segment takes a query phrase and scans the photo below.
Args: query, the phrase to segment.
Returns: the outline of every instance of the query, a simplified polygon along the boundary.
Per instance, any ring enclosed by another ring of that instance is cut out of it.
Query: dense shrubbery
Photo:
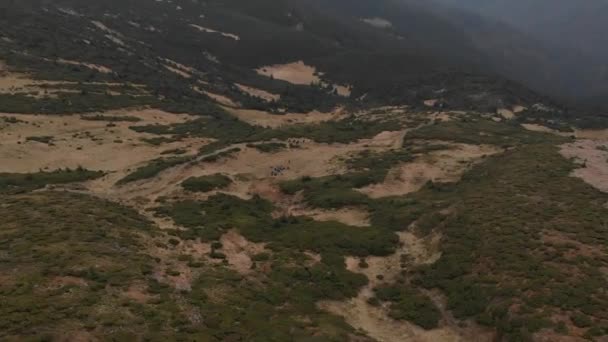
[[[2,300],[0,307],[0,339],[11,340],[18,336],[36,335],[42,332],[52,333],[72,329],[76,325],[82,328],[102,330],[110,334],[113,329],[132,328],[143,323],[133,319],[132,311],[137,309],[129,302],[124,302],[115,295],[138,280],[143,280],[152,270],[152,259],[140,253],[143,246],[139,235],[153,235],[151,224],[134,211],[92,197],[65,192],[38,192],[32,194],[2,197],[0,232],[0,247],[3,251],[0,266],[3,280],[0,284],[0,296]],[[109,305],[115,308],[110,312],[103,309]],[[153,312],[157,309],[147,308]]]
[[[223,194],[219,194],[204,202],[188,201],[180,202],[158,209],[158,214],[170,216],[178,224],[189,228],[189,231],[175,232],[183,238],[194,238],[199,237],[205,240],[217,239],[226,230],[233,227],[238,228],[245,237],[252,241],[259,242],[269,242],[276,248],[293,248],[299,250],[310,250],[322,253],[339,253],[345,255],[385,255],[392,252],[397,242],[397,237],[391,231],[371,228],[363,230],[357,230],[357,234],[353,234],[354,228],[337,222],[320,222],[304,217],[292,217],[277,219],[273,219],[271,215],[272,207],[270,203],[264,200],[257,198],[247,201]]]
[[[268,143],[259,143],[255,144],[253,143],[247,144],[247,147],[254,148],[260,151],[260,152],[269,153],[274,153],[282,150],[288,147],[285,143],[274,142],[270,142]]]
[[[522,144],[528,144],[548,142],[564,142],[568,139],[553,135],[528,131],[515,125],[500,123],[485,119],[468,118],[456,121],[443,122],[426,126],[408,133],[405,139],[420,139],[435,140],[452,141],[471,144],[489,144],[507,147]]]
[[[80,182],[101,177],[105,174],[100,171],[91,171],[81,168],[74,170],[65,168],[49,172],[27,173],[0,173],[0,193],[5,192],[12,192],[29,191],[45,187],[47,185]]]
[[[139,168],[118,181],[117,184],[122,185],[132,182],[140,180],[149,179],[154,177],[164,170],[192,161],[195,158],[191,156],[183,156],[179,157],[158,158]]]
[[[426,329],[432,329],[437,327],[441,316],[441,314],[430,299],[415,289],[408,285],[400,284],[389,285],[374,289],[376,298],[381,301],[391,303],[389,309],[389,314],[393,319],[410,321]]]
[[[220,174],[207,175],[209,176],[193,177],[189,178],[182,182],[182,187],[188,191],[195,192],[207,192],[212,190],[225,188],[231,184],[232,180],[228,177],[224,175]]]
[[[608,266],[608,257],[599,254],[589,259],[579,248],[605,245],[605,225],[608,220],[608,211],[603,207],[608,197],[575,178],[568,177],[574,166],[558,154],[555,147],[547,145],[522,147],[490,159],[467,174],[463,180],[448,193],[429,188],[423,190],[413,198],[431,198],[437,193],[437,199],[451,199],[454,213],[443,219],[440,230],[444,235],[445,240],[442,246],[442,258],[436,263],[423,269],[416,283],[429,288],[439,288],[447,294],[449,307],[457,318],[475,317],[482,324],[498,327],[500,333],[510,339],[517,340],[527,332],[531,333],[550,325],[548,309],[553,308],[569,312],[582,311],[587,318],[576,318],[582,322],[591,317],[604,318],[608,299],[604,296],[598,267]],[[563,243],[546,242],[544,236],[559,236]],[[510,311],[506,309],[518,304],[519,309]],[[579,275],[572,278],[572,272]]]

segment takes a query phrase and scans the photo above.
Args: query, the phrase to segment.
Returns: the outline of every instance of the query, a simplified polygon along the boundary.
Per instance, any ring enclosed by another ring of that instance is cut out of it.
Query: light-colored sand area
[[[390,170],[384,182],[382,183],[370,185],[359,190],[372,198],[379,198],[383,197],[403,195],[417,191],[423,187],[428,181],[439,182],[453,182],[458,181],[463,174],[473,165],[477,162],[481,161],[484,156],[488,156],[500,152],[496,147],[487,145],[449,144],[452,147],[448,150],[437,151],[418,157],[415,161],[402,164]]]
[[[203,89],[197,86],[193,86],[193,90],[201,94],[203,94],[207,96],[216,102],[224,106],[235,108],[239,107],[240,105],[231,99],[226,96],[214,93]]]
[[[264,111],[250,109],[224,108],[232,115],[243,121],[253,125],[271,128],[277,128],[283,126],[298,124],[309,124],[342,119],[347,115],[342,107],[339,107],[328,113],[322,113],[317,111],[313,111],[308,113],[294,113],[274,114]]]
[[[288,209],[287,215],[300,216],[305,216],[310,217],[317,221],[334,221],[355,227],[370,227],[369,213],[362,209],[356,208],[343,208],[335,210],[328,210],[307,208],[303,206],[295,206]]]
[[[398,233],[402,246],[393,254],[387,257],[369,257],[365,259],[367,267],[360,267],[358,258],[348,257],[346,261],[347,269],[353,272],[364,274],[368,277],[369,283],[361,291],[357,297],[346,301],[325,301],[318,303],[319,307],[334,314],[344,317],[347,323],[356,328],[364,331],[371,337],[380,342],[434,342],[471,341],[469,332],[459,327],[448,317],[444,316],[438,328],[430,330],[426,330],[406,321],[397,321],[387,316],[387,306],[373,306],[368,303],[368,299],[373,297],[373,288],[384,283],[394,281],[401,271],[418,265],[434,263],[440,256],[438,246],[440,239],[440,235],[431,235],[425,238],[420,238],[408,232]],[[493,337],[489,334],[484,334],[475,333],[476,341],[491,341]],[[381,280],[376,276],[382,275]]]
[[[189,66],[182,64],[170,59],[164,58],[159,58],[164,62],[163,67],[166,69],[182,77],[187,78],[191,78],[193,73],[197,73],[197,70]]]
[[[317,84],[325,86],[328,86],[328,83],[323,81],[320,76],[324,75],[317,71],[315,67],[307,65],[302,61],[298,61],[292,63],[271,65],[258,68],[256,72],[261,75],[299,85],[306,85]],[[338,95],[348,97],[351,95],[352,87],[347,85],[332,84],[332,86]]]
[[[608,192],[608,139],[604,140],[594,140],[585,139],[579,140],[572,143],[562,145],[560,151],[563,156],[567,158],[573,158],[583,166],[575,170],[572,175],[580,178],[594,187],[604,192]],[[603,137],[599,133],[596,135],[589,135],[595,137]]]
[[[124,37],[121,33],[109,28],[104,24],[98,21],[91,21],[92,24],[96,27],[102,31],[106,32],[106,33],[105,37],[116,44],[122,46],[122,47],[126,47],[126,45],[123,41]]]
[[[65,167],[74,168],[81,166],[91,170],[118,171],[126,172],[127,169],[147,160],[157,158],[163,151],[174,148],[190,146],[193,151],[208,141],[200,139],[195,139],[156,146],[141,142],[141,138],[151,138],[157,135],[137,133],[129,129],[129,126],[156,123],[165,124],[185,121],[192,117],[188,115],[173,114],[151,109],[125,110],[102,113],[106,115],[123,115],[140,117],[142,121],[136,123],[130,122],[115,122],[113,127],[108,127],[108,122],[84,120],[79,115],[57,116],[10,114],[0,114],[0,119],[13,116],[21,122],[2,125],[0,129],[0,172],[36,172],[42,169],[52,170]],[[39,137],[42,136],[52,137],[52,145],[34,141],[27,141],[27,137]]]
[[[522,112],[528,108],[518,105],[517,105],[510,108],[501,108],[497,109],[496,113],[505,119],[510,120],[516,117],[516,115]]]
[[[388,20],[383,18],[377,17],[374,17],[370,18],[366,18],[360,19],[364,22],[374,27],[379,28],[389,28],[393,26],[393,24]]]
[[[391,148],[399,141],[397,137],[402,132],[393,132],[394,139],[386,138],[391,134],[384,133],[375,138],[362,140],[349,144],[322,144],[300,139],[300,147],[281,151],[272,154],[260,152],[243,144],[232,145],[220,151],[238,147],[241,151],[215,162],[187,163],[165,170],[154,178],[135,182],[118,187],[114,184],[125,175],[118,173],[109,175],[101,179],[90,182],[86,185],[90,191],[104,197],[130,202],[142,207],[153,205],[154,201],[160,197],[179,198],[191,198],[197,195],[185,194],[180,185],[187,178],[223,173],[236,180],[230,187],[220,191],[245,199],[257,194],[272,201],[280,208],[287,208],[294,204],[280,192],[277,186],[278,182],[287,180],[298,179],[304,176],[317,177],[345,173],[347,169],[343,162],[349,155],[370,149],[380,151]],[[280,175],[272,176],[272,169],[280,166],[287,168]],[[197,196],[201,199],[207,198],[210,193]],[[142,161],[138,166],[147,163]]]
[[[219,251],[225,254],[230,267],[241,274],[247,274],[253,271],[252,268],[253,263],[252,258],[257,254],[268,252],[265,248],[265,243],[253,243],[245,238],[237,231],[233,229],[222,235],[220,242],[222,243],[222,247]]]
[[[312,83],[316,83],[320,84],[322,81],[314,67],[307,65],[302,61],[292,63],[271,65],[262,67],[255,70],[258,74],[280,80],[286,81],[293,84],[305,85],[309,85]]]
[[[170,65],[166,64],[164,64],[163,67],[169,71],[178,75],[185,78],[191,78],[192,76],[186,72]]]
[[[281,98],[281,96],[277,94],[275,94],[256,88],[248,86],[241,84],[235,83],[235,86],[241,91],[254,97],[257,97],[262,99],[268,102],[277,101]]]
[[[102,73],[109,74],[113,72],[110,68],[102,65],[94,64],[83,62],[76,61],[63,59],[59,59],[55,61],[62,64],[73,65],[75,65],[85,67],[92,70]],[[49,61],[51,60],[46,59],[45,60]]]
[[[608,129],[604,129],[602,130],[576,130],[575,133],[576,138],[581,139],[585,139],[599,141],[608,142]]]
[[[219,31],[206,27],[194,24],[190,24],[189,26],[194,28],[202,32],[209,33],[214,33],[219,34],[224,37],[238,41],[240,40],[240,36],[230,33],[223,32]]]

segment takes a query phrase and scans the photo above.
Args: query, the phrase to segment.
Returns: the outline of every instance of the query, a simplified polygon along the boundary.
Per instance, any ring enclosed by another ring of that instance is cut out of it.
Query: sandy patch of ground
[[[169,71],[178,75],[185,78],[190,78],[193,77],[189,74],[179,69],[166,64],[163,64],[163,67]]]
[[[146,287],[142,285],[132,285],[122,294],[126,297],[134,301],[139,303],[144,304],[152,297],[147,291]]]
[[[572,175],[580,178],[589,184],[603,192],[608,192],[608,139],[606,140],[578,140],[572,143],[562,145],[560,151],[563,156],[567,158],[572,158],[581,163],[583,163],[583,167],[576,169]]]
[[[389,20],[382,18],[378,17],[374,17],[372,18],[368,18],[360,19],[364,22],[368,24],[377,28],[389,28],[393,26],[391,22]]]
[[[520,105],[517,105],[513,106],[513,110],[512,108],[513,113],[517,114],[522,112],[528,109],[526,108],[528,107],[526,107]]]
[[[91,21],[91,23],[99,29],[107,33],[105,36],[108,39],[118,45],[125,47],[126,45],[122,39],[120,39],[125,37],[120,33],[107,27],[107,26],[102,23],[98,21]]]
[[[293,63],[264,66],[256,69],[256,72],[261,75],[299,85],[305,85],[318,84],[327,87],[328,83],[324,82],[319,76],[324,75],[316,71],[316,68],[305,64],[303,61],[293,62]],[[334,90],[339,96],[350,97],[352,88],[351,86],[333,84],[332,86]]]
[[[384,182],[371,185],[358,190],[373,198],[403,195],[420,190],[428,181],[439,182],[453,182],[459,180],[463,173],[482,158],[500,151],[493,146],[483,145],[451,144],[453,146],[449,150],[433,152],[423,156],[418,157],[415,161],[398,166],[390,170]]]
[[[158,157],[163,150],[191,145],[191,149],[195,150],[208,141],[203,139],[194,139],[157,146],[144,143],[139,139],[157,137],[156,135],[136,133],[128,128],[135,123],[129,122],[115,122],[115,127],[107,127],[108,122],[83,120],[78,115],[68,116],[55,116],[11,114],[0,114],[0,118],[13,116],[22,122],[0,126],[0,172],[36,172],[42,169],[51,170],[68,167],[73,169],[81,166],[92,170],[115,171],[125,172],[141,163]],[[135,124],[183,122],[191,117],[187,115],[172,114],[156,110],[129,110],[108,112],[103,115],[126,115],[139,117],[144,120]],[[53,137],[53,145],[32,141],[26,141],[26,137],[47,136]]]
[[[438,99],[428,99],[430,100],[426,100],[423,102],[425,106],[430,107],[435,107],[439,101]]]
[[[109,74],[113,72],[110,68],[101,65],[82,62],[70,60],[63,59],[59,59],[55,61],[62,64],[75,65],[82,66],[87,68],[98,72],[103,73]]]
[[[197,92],[201,94],[203,94],[209,97],[216,102],[224,106],[231,107],[239,107],[239,104],[238,104],[231,99],[226,96],[210,92],[211,91],[204,90],[194,85],[193,89]]]
[[[247,175],[247,179],[237,181],[234,185],[220,192],[246,199],[257,193],[273,201],[282,201],[284,196],[274,185],[281,181],[300,178],[304,176],[317,177],[343,173],[348,170],[342,161],[349,155],[369,149],[384,150],[390,148],[397,142],[390,140],[365,139],[351,144],[319,144],[300,138],[300,147],[281,151],[272,154],[260,152],[243,144],[231,145],[219,151],[223,151],[238,147],[241,151],[216,162],[190,163],[176,166],[162,172],[154,178],[131,183],[118,187],[114,184],[126,174],[119,172],[88,183],[89,190],[103,197],[134,202],[140,207],[147,207],[160,197],[166,196],[174,198],[184,196],[184,192],[180,185],[186,178],[222,173],[235,178],[242,178],[242,175]],[[282,166],[287,169],[280,175],[272,177],[272,168]],[[281,204],[274,203],[281,207],[292,205],[291,203]],[[145,164],[151,157],[132,168]],[[210,194],[204,194],[200,198],[206,198]],[[166,144],[162,150],[168,149]]]
[[[307,124],[324,122],[326,121],[339,120],[345,116],[344,109],[340,107],[329,113],[322,113],[317,111],[313,111],[308,113],[296,113],[272,114],[268,112],[257,110],[247,109],[225,108],[229,113],[241,120],[250,124],[270,128],[277,128],[283,126],[298,124]]]
[[[337,85],[333,85],[334,91],[340,96],[346,97],[350,97],[350,96],[352,92],[352,86]]]
[[[306,216],[318,221],[334,221],[357,227],[368,227],[371,225],[369,219],[369,213],[361,209],[355,208],[343,208],[336,210],[308,209],[303,207],[297,207],[288,209],[288,215],[299,216]]]
[[[247,94],[251,95],[251,96],[260,98],[268,102],[277,101],[280,99],[280,95],[271,93],[260,89],[240,84],[236,83],[235,84],[235,85],[238,89]]]
[[[501,115],[504,118],[508,120],[512,119],[515,117],[515,113],[512,110],[504,108],[502,108],[497,110],[497,114]]]
[[[314,67],[306,65],[302,60],[294,63],[285,64],[281,64],[266,66],[256,69],[256,72],[261,75],[289,82],[289,83],[301,85],[309,85],[313,83],[318,83],[319,85],[322,81],[319,77]]]
[[[237,41],[241,40],[239,36],[234,34],[222,32],[198,25],[192,24],[188,25],[202,32],[209,33],[215,33],[219,34],[224,37]]]
[[[575,130],[575,134],[576,138],[581,139],[598,140],[606,142],[608,142],[608,129],[603,129],[605,130]]]
[[[84,287],[88,286],[88,284],[86,280],[82,278],[70,276],[57,276],[53,278],[52,278],[49,283],[49,288],[54,289],[63,288],[61,287],[70,286],[75,286]]]
[[[231,230],[221,236],[220,241],[222,244],[221,252],[225,254],[230,266],[240,274],[247,274],[251,272],[253,263],[251,258],[256,255],[265,251],[265,243],[254,243],[249,241],[235,230]]]
[[[164,68],[180,76],[188,79],[191,78],[193,73],[197,72],[197,70],[193,68],[177,62],[170,59],[165,58],[161,58],[162,61],[165,62],[163,65]]]
[[[538,124],[531,124],[527,123],[525,124],[521,124],[521,126],[527,130],[536,132],[547,133],[557,134],[558,133],[557,131],[542,125]]]
[[[371,337],[380,342],[401,342],[405,341],[420,342],[432,342],[471,341],[462,334],[459,328],[444,320],[439,328],[431,330],[425,330],[406,321],[396,321],[387,316],[385,308],[372,306],[366,301],[373,296],[373,288],[381,283],[393,281],[401,271],[413,265],[429,264],[435,262],[440,256],[437,246],[441,237],[435,234],[425,238],[419,238],[410,233],[404,232],[398,234],[403,245],[394,254],[387,257],[366,257],[367,268],[359,268],[359,259],[350,257],[346,261],[348,270],[366,275],[371,282],[364,288],[356,298],[344,302],[328,301],[319,303],[319,307],[337,315],[344,317],[347,323],[356,328],[364,331]],[[383,280],[378,279],[377,275],[383,275]]]

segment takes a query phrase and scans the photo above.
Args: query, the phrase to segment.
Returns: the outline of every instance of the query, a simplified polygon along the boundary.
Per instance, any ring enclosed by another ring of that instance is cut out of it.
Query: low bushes
[[[231,184],[232,180],[228,177],[224,175],[220,174],[207,175],[209,176],[193,177],[189,178],[182,182],[182,187],[188,191],[195,192],[207,192],[212,190],[225,188]]]

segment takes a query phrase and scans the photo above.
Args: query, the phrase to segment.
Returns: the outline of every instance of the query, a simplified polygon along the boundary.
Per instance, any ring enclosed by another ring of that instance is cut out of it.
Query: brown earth
[[[418,157],[415,161],[402,164],[390,170],[384,182],[379,184],[374,184],[358,190],[373,198],[378,198],[392,196],[402,195],[417,191],[423,187],[428,181],[439,182],[453,182],[458,181],[464,172],[484,157],[498,152],[499,150],[493,146],[485,145],[452,144],[449,150],[433,152],[423,156]]]
[[[608,192],[608,139],[602,140],[591,140],[585,139],[583,140],[578,140],[572,143],[562,145],[560,151],[563,156],[567,158],[571,158],[582,164],[581,167],[575,170],[572,175],[580,178],[594,187],[604,192]],[[603,138],[603,133],[587,134],[596,138]]]

